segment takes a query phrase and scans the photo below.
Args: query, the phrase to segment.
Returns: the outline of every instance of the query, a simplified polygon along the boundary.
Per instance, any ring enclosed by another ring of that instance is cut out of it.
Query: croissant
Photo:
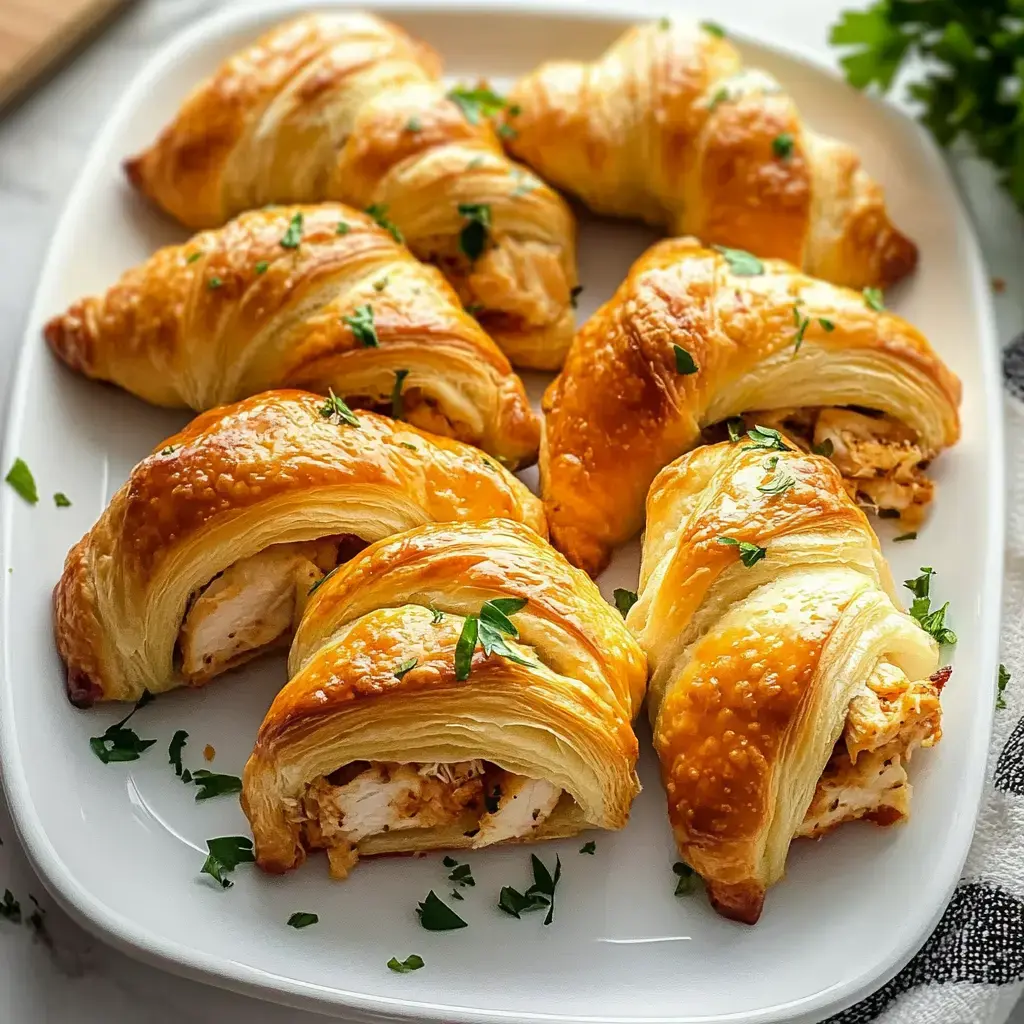
[[[704,240],[786,260],[816,276],[855,288],[889,285],[914,270],[917,247],[891,224],[881,188],[861,167],[857,152],[846,144],[818,134],[805,126],[794,104],[775,79],[760,69],[743,69],[739,53],[716,27],[664,20],[629,29],[596,63],[558,62],[546,64],[520,81],[509,95],[509,150],[557,187],[577,194],[591,209],[606,215],[640,218],[675,235],[693,234]]]
[[[572,296],[576,281],[574,218],[554,190],[506,158],[488,117],[502,100],[484,88],[446,91],[437,54],[395,26],[364,13],[322,12],[283,23],[228,60],[193,92],[153,146],[125,163],[129,182],[177,219],[194,229],[218,226],[241,211],[274,202],[314,202],[330,199],[377,212],[418,257],[437,263],[512,361],[528,368],[555,369],[560,365],[573,334]]]
[[[377,543],[342,567],[313,595],[288,655],[290,679],[266,715],[244,773],[242,805],[252,827],[257,865],[276,874],[300,865],[309,850],[325,848],[332,876],[344,877],[360,855],[467,848],[572,835],[585,828],[622,829],[639,786],[635,770],[638,748],[631,724],[646,687],[646,660],[616,612],[603,600],[595,585],[529,529],[506,519],[473,523],[431,524]]]
[[[54,627],[58,650],[67,667],[68,695],[79,706],[102,700],[129,700],[183,685],[197,686],[266,650],[289,641],[312,586],[368,543],[434,520],[468,521],[503,515],[546,534],[540,502],[515,477],[474,449],[366,411],[342,418],[335,403],[298,391],[271,392],[201,415],[136,466],[91,531],[70,551],[54,594]]]
[[[511,467],[534,461],[540,431],[520,380],[484,331],[463,309],[436,269],[421,264],[368,217],[336,203],[311,207],[285,207],[245,213],[222,229],[201,233],[183,245],[166,247],[126,274],[104,296],[83,299],[45,325],[45,336],[56,354],[76,371],[117,384],[151,403],[204,410],[276,387],[297,387],[325,393],[330,389],[353,405],[387,411],[425,429],[479,446]]]
[[[730,423],[730,431],[760,425],[787,431],[805,447],[830,452],[850,494],[869,507],[895,512],[913,526],[934,494],[923,467],[959,437],[960,384],[913,326],[882,309],[876,294],[863,295],[809,278],[781,261],[761,261],[736,250],[712,251],[690,238],[657,243],[634,264],[625,282],[579,331],[563,370],[544,395],[546,422],[540,464],[542,490],[554,543],[576,564],[595,574],[606,565],[611,549],[641,528],[644,500],[651,481],[663,466],[701,441],[703,431],[750,412],[746,424]]]
[[[681,856],[702,877],[717,912],[750,924],[758,920],[767,887],[781,878],[793,836],[820,836],[843,822],[863,818],[887,825],[908,817],[911,789],[905,766],[917,746],[931,747],[940,737],[940,691],[951,669],[938,672],[937,643],[900,609],[888,568],[863,512],[847,497],[839,472],[826,459],[782,447],[728,442],[701,448],[671,464],[659,474],[649,493],[639,595],[626,620],[648,656],[651,674],[648,707],[667,796],[669,817]]]

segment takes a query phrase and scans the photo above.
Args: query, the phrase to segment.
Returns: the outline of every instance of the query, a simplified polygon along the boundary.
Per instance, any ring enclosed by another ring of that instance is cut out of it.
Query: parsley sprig
[[[747,431],[747,436],[752,443],[744,446],[741,450],[743,451],[763,449],[768,450],[786,451],[790,450],[779,431],[772,428],[756,424],[755,427]],[[739,440],[738,436],[732,440]]]
[[[250,863],[255,861],[252,840],[246,837],[227,836],[207,840],[208,856],[201,869],[201,873],[210,874],[225,890],[235,884],[226,876],[241,863]]]
[[[766,548],[747,541],[743,541],[733,537],[721,536],[716,539],[719,544],[738,547],[740,558],[744,566],[751,567],[766,556]]]
[[[935,573],[933,567],[921,567],[921,575],[911,580],[904,581],[904,586],[911,591],[914,596],[909,613],[927,633],[933,637],[940,645],[952,645],[957,643],[956,633],[945,625],[945,618],[949,605],[948,601],[938,609],[931,610],[931,597],[930,592],[931,578]]]
[[[359,421],[357,417],[344,401],[335,395],[332,389],[328,389],[329,393],[324,405],[320,408],[319,413],[321,417],[338,423],[345,423],[352,426],[359,427]]]
[[[153,700],[153,695],[146,689],[142,695],[126,717],[106,729],[102,736],[89,738],[90,747],[98,758],[104,763],[133,761],[138,759],[145,750],[156,743],[155,739],[140,739],[133,729],[124,727],[134,714]]]
[[[552,923],[555,906],[555,894],[561,873],[560,858],[556,855],[555,869],[552,874],[534,853],[531,857],[534,883],[523,893],[509,886],[504,887],[499,891],[498,908],[517,919],[525,912],[547,908],[548,912],[544,920],[545,926]]]
[[[476,261],[485,251],[492,223],[490,205],[479,203],[459,203],[457,213],[467,221],[459,234],[459,249],[471,262]]]
[[[351,315],[342,316],[342,322],[350,328],[355,339],[364,347],[379,348],[379,340],[376,330],[372,306],[368,303],[356,308]]]
[[[509,617],[527,605],[526,598],[495,598],[484,603],[478,615],[470,615],[465,618],[455,652],[455,672],[457,680],[463,681],[469,677],[473,655],[478,644],[483,648],[485,658],[495,654],[518,664],[530,666],[535,664],[516,653],[506,642],[505,637],[519,639],[519,631]]]

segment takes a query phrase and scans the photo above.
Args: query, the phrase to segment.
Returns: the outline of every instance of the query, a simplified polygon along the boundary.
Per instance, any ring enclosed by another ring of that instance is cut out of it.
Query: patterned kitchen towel
[[[831,1024],[1002,1024],[1024,993],[1024,703],[1024,444],[1019,443],[1024,437],[1024,333],[1004,351],[1007,517],[1003,611],[1002,659],[1012,676],[1004,695],[1006,706],[996,711],[985,791],[975,837],[960,881],[937,928],[919,952],[897,976],[862,1002],[828,1019]],[[987,693],[987,681],[977,681],[979,694]]]

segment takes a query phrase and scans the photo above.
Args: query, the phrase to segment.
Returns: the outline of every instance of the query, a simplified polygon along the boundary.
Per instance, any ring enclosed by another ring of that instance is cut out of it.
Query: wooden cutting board
[[[128,0],[0,0],[0,107],[7,102],[67,53],[107,16]]]

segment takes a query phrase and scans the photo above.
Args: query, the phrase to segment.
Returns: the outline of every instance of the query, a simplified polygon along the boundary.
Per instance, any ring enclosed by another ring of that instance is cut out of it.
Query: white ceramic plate
[[[944,740],[914,760],[914,818],[900,829],[851,826],[818,844],[795,843],[786,880],[772,891],[756,929],[720,920],[701,897],[673,898],[672,847],[653,758],[646,753],[641,772],[645,786],[626,831],[596,835],[597,856],[579,855],[581,840],[552,843],[536,851],[550,863],[560,853],[564,869],[554,925],[502,915],[494,905],[501,884],[527,885],[528,855],[518,848],[472,855],[476,886],[457,907],[470,926],[459,932],[429,933],[419,928],[414,909],[430,888],[447,891],[440,857],[365,863],[346,884],[331,884],[317,858],[287,878],[264,877],[245,865],[228,892],[199,877],[207,837],[246,833],[246,823],[233,798],[197,803],[167,765],[166,745],[175,728],[188,729],[186,764],[199,768],[204,744],[214,744],[217,770],[239,774],[267,704],[284,676],[281,661],[263,661],[203,691],[164,696],[137,716],[136,729],[159,743],[135,764],[102,765],[87,743],[119,715],[112,709],[78,712],[67,704],[50,630],[50,593],[67,549],[87,530],[134,463],[187,419],[75,377],[55,363],[40,340],[40,323],[82,294],[103,289],[125,268],[182,234],[128,192],[118,166],[169,118],[188,89],[229,53],[287,12],[282,6],[217,16],[170,43],[130,88],[95,145],[59,226],[38,290],[14,390],[3,467],[22,455],[34,470],[44,499],[32,508],[3,487],[3,611],[0,751],[5,784],[23,842],[54,896],[99,935],[135,955],[204,980],[327,1011],[466,1020],[761,1022],[817,1018],[867,993],[902,965],[927,935],[958,876],[972,834],[986,757],[996,660],[1002,541],[1001,403],[986,277],[960,202],[938,153],[905,116],[855,93],[807,61],[760,45],[743,44],[751,61],[776,73],[813,126],[856,143],[868,167],[885,183],[896,220],[922,247],[922,268],[890,301],[925,331],[964,383],[964,440],[935,466],[941,497],[918,542],[886,547],[899,579],[934,564],[938,597],[952,599],[951,619],[961,638],[945,700]],[[503,81],[553,57],[595,57],[631,17],[560,15],[538,2],[481,11],[456,6],[381,7],[443,52],[452,77]],[[606,298],[653,235],[637,227],[586,220],[581,239],[582,316]],[[601,586],[636,585],[636,547],[621,553]],[[427,968],[404,977],[386,970],[389,957],[422,954]],[[299,932],[284,924],[296,910],[317,910],[320,924]],[[73,507],[57,510],[49,497],[57,489],[71,496]]]

